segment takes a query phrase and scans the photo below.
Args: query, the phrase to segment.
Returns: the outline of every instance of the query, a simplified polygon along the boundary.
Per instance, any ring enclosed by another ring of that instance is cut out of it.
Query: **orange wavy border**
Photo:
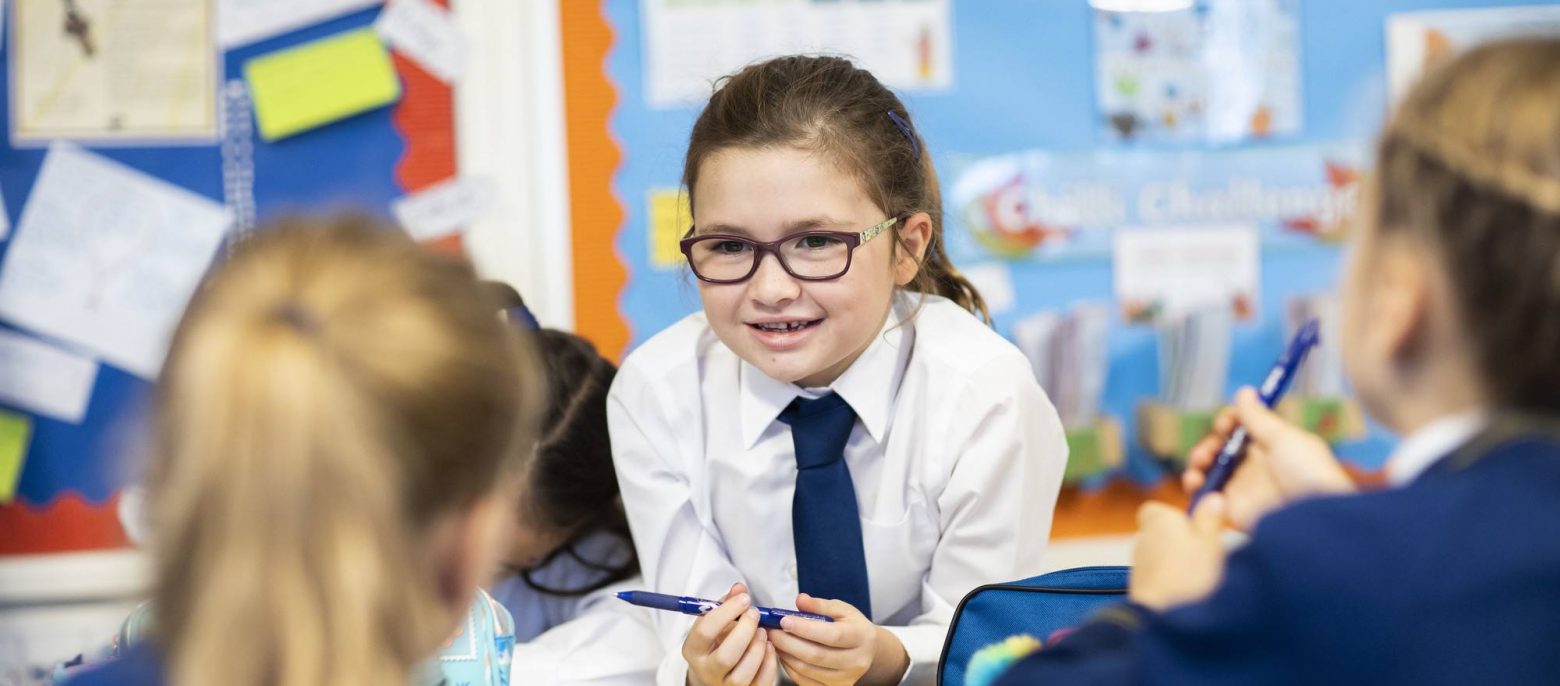
[[[559,2],[564,79],[564,95],[573,253],[575,332],[591,340],[607,359],[621,359],[630,339],[630,330],[617,304],[628,280],[628,268],[615,250],[615,241],[626,216],[624,207],[613,193],[612,180],[624,155],[610,133],[610,116],[618,97],[607,73],[607,57],[615,39],[602,0],[592,2]]]

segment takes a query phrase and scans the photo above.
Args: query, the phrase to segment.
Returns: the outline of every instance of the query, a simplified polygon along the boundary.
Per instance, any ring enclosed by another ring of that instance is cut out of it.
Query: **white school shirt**
[[[1480,410],[1471,410],[1443,416],[1425,424],[1419,429],[1403,439],[1389,457],[1385,465],[1387,481],[1392,488],[1402,487],[1413,481],[1435,464],[1474,438],[1487,424],[1485,413]]]
[[[848,402],[858,417],[844,451],[857,495],[874,620],[898,636],[912,661],[904,681],[930,684],[955,605],[974,586],[1037,575],[1068,455],[1058,414],[1036,382],[1026,357],[958,304],[928,295],[916,316],[900,325],[914,303],[900,296],[882,332],[831,388]],[[790,515],[797,469],[791,433],[777,416],[803,390],[768,377],[740,359],[718,340],[700,311],[648,340],[625,360],[609,395],[609,421],[615,464],[646,582],[654,591],[716,598],[741,579],[760,605],[793,608],[798,588]],[[680,648],[693,618],[657,611],[654,616],[665,655],[656,679],[667,686],[684,684],[687,672]]]
[[[516,642],[511,669],[513,684],[635,686],[651,682],[662,657],[649,610],[632,606],[616,598],[616,592],[644,589],[643,577],[636,575],[580,596],[564,596],[540,592],[517,576],[506,578],[490,588],[490,594],[509,610],[515,621]],[[564,553],[532,572],[531,578],[550,589],[586,588],[604,578],[604,572]],[[614,534],[600,532],[583,538],[575,547],[584,559],[615,566],[629,555],[628,543]]]

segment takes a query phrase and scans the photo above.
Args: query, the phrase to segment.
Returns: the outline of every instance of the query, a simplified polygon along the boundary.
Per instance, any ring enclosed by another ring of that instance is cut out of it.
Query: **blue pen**
[[[1260,399],[1267,407],[1272,408],[1287,390],[1306,355],[1319,341],[1319,322],[1313,319],[1304,324],[1298,331],[1286,350],[1279,358],[1258,391]],[[1205,481],[1192,497],[1188,512],[1194,511],[1197,504],[1206,495],[1223,489],[1244,457],[1249,438],[1245,427],[1237,427],[1225,443],[1206,474]]]
[[[682,597],[644,591],[628,591],[616,593],[618,598],[638,606],[681,613],[687,615],[700,616],[718,607],[721,602],[691,597]],[[759,613],[759,623],[761,627],[772,629],[781,629],[780,620],[787,616],[826,622],[833,622],[831,617],[791,610],[761,607],[756,607]]]

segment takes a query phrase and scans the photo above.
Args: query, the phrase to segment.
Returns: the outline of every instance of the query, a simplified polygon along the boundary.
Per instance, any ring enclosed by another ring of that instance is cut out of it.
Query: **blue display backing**
[[[1078,151],[1117,146],[1099,135],[1095,103],[1091,11],[1085,0],[952,0],[954,87],[942,93],[911,93],[904,97],[937,163],[946,190],[962,161],[1029,150]],[[688,133],[698,108],[659,110],[646,107],[639,0],[604,0],[618,40],[608,62],[609,74],[620,90],[611,131],[626,153],[614,188],[628,215],[617,245],[631,277],[619,304],[635,345],[699,307],[696,291],[680,271],[657,271],[649,267],[646,218],[650,190],[677,187]],[[1301,0],[1299,22],[1304,114],[1302,133],[1258,145],[1325,145],[1369,142],[1386,114],[1385,21],[1389,14],[1408,11],[1531,4],[1486,0]],[[1319,245],[1268,251],[1261,256],[1261,321],[1235,327],[1228,391],[1260,380],[1282,346],[1284,301],[1291,296],[1329,291],[1336,278],[1340,250]],[[1164,472],[1136,446],[1131,418],[1137,404],[1158,394],[1158,347],[1151,329],[1114,324],[1104,411],[1123,420],[1132,447],[1127,470],[1140,482],[1156,481]],[[1033,311],[1062,308],[1078,300],[1110,301],[1113,277],[1109,260],[1012,263],[1017,307],[995,319],[998,331],[1010,336],[1014,320]],[[1366,439],[1340,446],[1340,453],[1368,470],[1381,467],[1393,438],[1374,426]]]
[[[391,126],[391,108],[382,108],[271,144],[254,139],[254,197],[259,218],[297,210],[350,209],[388,216],[389,202],[400,194],[393,174],[403,148],[401,137]],[[87,415],[79,425],[33,415],[34,435],[19,487],[19,498],[34,506],[45,506],[63,491],[76,491],[93,503],[104,501],[135,472],[136,459],[145,450],[145,410],[150,399],[151,383],[105,364],[101,367]],[[221,203],[224,185],[217,144],[197,146],[143,147],[91,147],[92,151]],[[12,226],[16,226],[46,151],[40,148],[16,148],[0,140],[0,186]],[[373,23],[377,9],[358,12],[233,51],[223,56],[226,79],[239,78],[243,61],[272,51]],[[9,98],[9,50],[14,41],[6,40],[6,53],[0,57],[0,98]],[[9,102],[0,107],[0,127],[9,132]],[[6,266],[0,254],[0,270]]]

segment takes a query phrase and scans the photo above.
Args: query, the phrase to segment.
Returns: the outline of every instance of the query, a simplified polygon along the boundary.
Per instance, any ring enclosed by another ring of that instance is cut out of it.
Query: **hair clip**
[[[900,131],[912,148],[913,155],[919,159],[920,153],[920,146],[909,122],[892,110],[888,110],[887,114],[890,119]]]

